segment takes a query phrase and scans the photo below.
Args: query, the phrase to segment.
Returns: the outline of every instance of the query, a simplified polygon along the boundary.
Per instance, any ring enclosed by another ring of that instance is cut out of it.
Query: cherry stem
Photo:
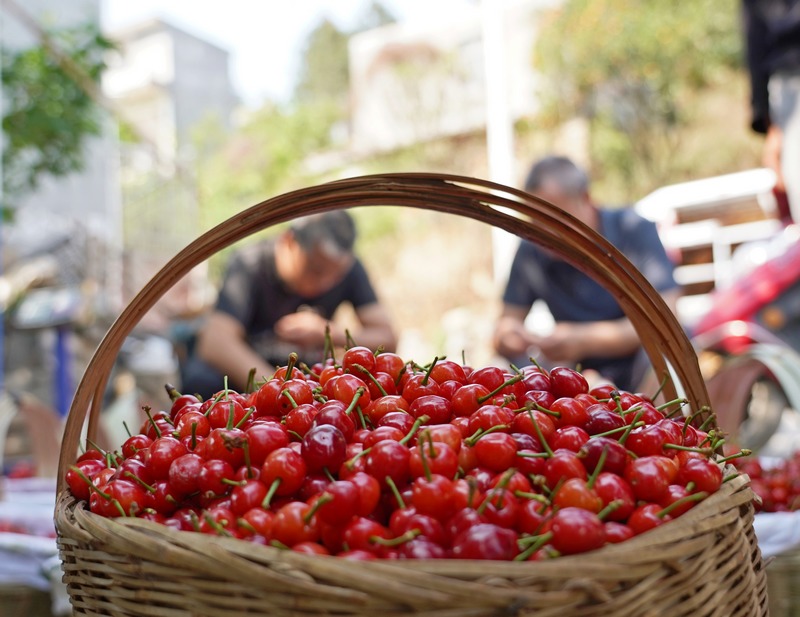
[[[602,521],[610,514],[616,510],[625,503],[621,500],[617,499],[610,502],[603,508],[597,513],[598,518]]]
[[[592,473],[589,477],[586,484],[588,489],[592,489],[606,461],[608,452],[608,445],[604,445],[595,467]]]
[[[198,424],[196,421],[191,424],[191,442],[192,450],[196,449],[197,443],[197,428]]]
[[[289,400],[292,407],[294,409],[298,407],[298,404],[291,394],[288,390],[282,390],[280,394],[280,395],[285,397]]]
[[[549,416],[559,419],[561,418],[561,413],[548,409],[537,403],[533,401],[533,405],[536,410]],[[529,410],[531,408],[526,406],[526,410]]]
[[[111,500],[111,495],[100,490],[84,472],[78,467],[73,465],[70,469],[75,472],[87,485],[90,490],[98,493],[102,497],[107,500]]]
[[[549,458],[551,455],[546,452],[525,452],[517,451],[516,455],[523,458]]]
[[[499,493],[499,501],[495,504],[498,508],[502,508],[504,504],[504,493],[499,492],[505,490],[513,476],[516,472],[516,468],[509,468],[502,475],[496,486],[494,486],[477,509],[477,513],[481,514],[485,511],[492,499]]]
[[[248,377],[246,381],[245,388],[244,392],[248,394],[253,393],[256,389],[255,385],[256,369],[257,368],[253,367],[248,371]]]
[[[238,518],[236,522],[237,526],[244,529],[249,532],[255,534],[259,533],[257,530],[250,522],[243,518]]]
[[[251,406],[246,412],[244,416],[237,422],[234,428],[239,429],[252,415],[256,410],[255,406]],[[230,404],[233,406],[233,403]]]
[[[284,377],[284,382],[289,381],[292,377],[293,370],[298,360],[298,356],[296,352],[291,352],[288,357],[288,362],[286,367],[286,371]]]
[[[242,448],[243,450],[245,467],[247,471],[247,477],[252,479],[255,474],[253,472],[249,447],[249,440],[245,439],[242,444]]]
[[[700,426],[697,430],[704,431],[705,431],[708,426],[716,419],[716,415],[715,413],[711,413]]]
[[[132,434],[127,424],[127,422],[123,421],[122,423],[125,431],[128,437],[132,437]]]
[[[130,471],[125,471],[124,476],[131,479],[138,484],[147,491],[152,494],[156,491],[155,487],[148,484],[143,480]]]
[[[165,383],[164,386],[167,394],[171,402],[175,402],[181,395],[181,394],[173,384],[169,383]]]
[[[496,395],[500,392],[506,387],[513,384],[517,383],[523,379],[524,375],[520,373],[502,383],[490,392],[484,395],[477,398],[478,403],[482,404]]]
[[[226,528],[207,513],[204,515],[204,519],[209,526],[217,533],[217,535],[230,537],[232,535]]]
[[[394,538],[385,538],[375,535],[369,537],[369,543],[389,547],[395,547],[406,543],[421,535],[422,531],[418,528],[414,528]]]
[[[405,509],[406,505],[404,500],[395,482],[389,475],[385,476],[385,481],[387,485],[390,489],[400,509]]]
[[[716,459],[716,462],[721,464],[737,458],[746,457],[752,455],[752,450],[748,449],[743,449],[738,452],[722,458]]]
[[[425,451],[425,443],[420,443],[422,444],[418,444],[418,448],[421,462],[426,480],[430,482],[432,480],[432,476]]]
[[[327,467],[322,468],[323,473],[329,481],[334,482],[337,480]]]
[[[693,452],[703,454],[708,456],[713,453],[713,448],[703,448],[687,446],[679,445],[680,444],[665,443],[662,448],[682,451]]]
[[[399,370],[398,375],[394,382],[396,387],[399,386],[400,382],[401,382],[402,378],[407,371],[408,369],[408,364],[404,364],[400,371]]]
[[[495,432],[508,430],[510,426],[503,424],[499,425],[494,425],[487,429],[480,431],[478,431],[470,437],[465,439],[464,442],[466,445],[471,447],[475,445],[476,442],[486,435]]]
[[[739,472],[735,472],[725,476],[722,481],[722,483],[725,483],[739,477],[740,473]]]
[[[430,420],[430,416],[424,415],[416,419],[408,433],[401,439],[399,441],[400,444],[404,445],[408,443],[419,429],[424,423]]]
[[[335,364],[335,358],[334,347],[331,332],[330,323],[326,323],[325,330],[324,340],[323,357],[324,361],[331,359]]]
[[[684,398],[678,398],[664,403],[656,407],[657,410],[668,414],[668,416],[675,412],[676,410],[674,410],[671,412],[665,412],[666,409],[674,405],[678,405],[677,409],[680,410],[684,405],[688,404],[688,400]]]
[[[664,370],[663,376],[659,385],[655,393],[649,398],[653,401],[659,396],[665,387],[669,380],[670,376],[668,370]]]
[[[359,399],[364,394],[365,390],[364,386],[359,386],[355,392],[352,400],[348,406],[345,410],[344,413],[348,415],[355,409]]]
[[[553,452],[546,440],[542,431],[531,410],[527,410],[535,431],[540,442],[545,451],[549,457],[553,457]]]
[[[646,422],[640,421],[631,424],[620,427],[603,432],[594,434],[591,436],[592,438],[612,436],[618,433],[627,431],[631,425],[634,428],[638,428],[645,425]]]
[[[352,366],[361,372],[374,384],[383,397],[388,395],[386,391],[374,375],[367,369],[363,365],[355,364]]]
[[[269,488],[267,493],[262,501],[261,506],[264,510],[269,509],[271,501],[275,494],[281,482],[281,478],[275,478],[271,484]]]
[[[613,390],[609,393],[612,400],[614,400],[616,406],[616,410],[618,414],[624,417],[626,411],[622,409],[620,392],[617,390]]]
[[[543,534],[528,536],[521,538],[517,541],[518,547],[526,549],[515,558],[515,560],[522,561],[526,560],[548,542],[552,539],[553,533],[551,530]]]
[[[518,490],[514,492],[515,496],[519,498],[524,499],[531,501],[536,501],[544,505],[550,505],[550,501],[543,495],[536,493],[529,492]]]
[[[618,441],[620,444],[624,445],[633,430],[635,425],[637,425],[644,413],[644,409],[638,411],[634,417],[633,421],[628,425],[625,431]]]
[[[698,492],[683,497],[670,504],[655,515],[661,518],[665,517],[678,508],[688,503],[700,501],[708,497],[708,492]]]
[[[297,432],[293,430],[287,430],[287,433],[293,437],[298,441],[302,441],[304,437]]]
[[[430,377],[430,375],[437,362],[439,361],[439,356],[433,358],[433,360],[427,369],[422,380],[420,381],[421,385],[426,386]]]
[[[316,514],[320,507],[327,503],[331,502],[335,498],[329,493],[323,492],[306,514],[303,517],[303,522],[307,525],[309,525],[312,519]]]
[[[162,432],[153,418],[151,411],[152,411],[150,406],[143,406],[142,408],[144,412],[148,418],[150,422],[153,427],[156,434],[159,439],[162,435]]]
[[[366,456],[370,452],[372,448],[370,447],[359,452],[350,459],[344,463],[347,468],[352,471],[357,461],[364,456]]]
[[[345,332],[345,345],[346,349],[357,346],[357,344],[350,332],[346,327]]]

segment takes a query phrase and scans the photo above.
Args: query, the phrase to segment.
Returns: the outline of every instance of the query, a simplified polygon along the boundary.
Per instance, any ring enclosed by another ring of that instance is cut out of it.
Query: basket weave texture
[[[77,389],[64,432],[59,468],[59,492],[55,517],[66,582],[76,615],[183,617],[253,615],[327,615],[368,616],[413,614],[434,617],[524,615],[543,617],[615,616],[685,616],[760,617],[768,613],[765,571],[753,529],[753,495],[745,476],[736,478],[681,517],[626,542],[581,555],[540,562],[516,563],[456,560],[355,562],[334,557],[311,556],[237,540],[173,530],[141,519],[108,519],[92,514],[64,488],[63,475],[75,458],[86,419],[90,438],[96,434],[103,393],[115,359],[126,336],[158,299],[189,270],[220,250],[260,230],[309,214],[344,208],[371,206],[403,206],[469,217],[541,244],[584,271],[613,293],[638,332],[655,370],[662,375],[669,366],[674,378],[666,389],[667,396],[685,395],[694,411],[708,406],[708,395],[690,342],[660,296],[623,255],[598,234],[553,205],[512,188],[477,179],[429,174],[392,174],[343,180],[284,194],[247,209],[206,233],[175,256],[128,305],[100,343]]]

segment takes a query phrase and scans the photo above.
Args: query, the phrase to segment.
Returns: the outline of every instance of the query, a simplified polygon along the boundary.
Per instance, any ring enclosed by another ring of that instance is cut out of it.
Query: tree
[[[306,104],[317,101],[332,101],[344,107],[346,106],[349,78],[347,51],[348,35],[337,28],[335,24],[328,19],[324,19],[309,35],[303,55],[303,61],[298,82],[294,93],[295,103]]]
[[[343,118],[347,111],[349,78],[348,40],[353,33],[341,30],[330,19],[325,19],[309,34],[303,56],[299,79],[294,91],[294,101],[299,104],[312,104],[319,101],[326,103],[332,102],[341,107]],[[395,21],[394,16],[379,2],[373,0],[366,10],[354,32],[359,32],[385,25]]]
[[[590,155],[596,169],[617,175],[630,186],[657,186],[668,178],[680,147],[680,130],[691,120],[691,96],[725,78],[740,64],[741,44],[735,3],[720,3],[715,0],[698,0],[674,3],[657,0],[568,0],[543,23],[534,63],[544,78],[542,92],[545,110],[543,116],[554,124],[575,117],[587,118],[590,128]]]
[[[82,169],[84,165],[84,148],[87,138],[102,133],[101,110],[83,86],[65,66],[65,59],[97,86],[106,67],[104,56],[113,46],[110,41],[101,35],[95,23],[50,33],[47,40],[57,46],[63,56],[54,55],[52,46],[44,44],[17,51],[3,50],[2,82],[4,99],[3,129],[5,136],[5,146],[2,154],[5,209],[24,194],[36,189],[44,176],[63,176]]]

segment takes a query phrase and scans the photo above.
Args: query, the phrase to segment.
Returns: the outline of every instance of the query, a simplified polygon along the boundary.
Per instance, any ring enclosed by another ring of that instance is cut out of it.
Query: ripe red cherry
[[[276,482],[275,494],[279,496],[288,496],[293,494],[302,486],[307,470],[305,462],[302,456],[289,447],[284,447],[271,452],[264,461],[260,478],[263,483],[269,487]]]
[[[602,547],[606,541],[604,525],[594,512],[575,507],[567,507],[559,510],[554,514],[551,524],[552,537],[551,543],[556,550],[563,554],[575,554],[597,549]]]
[[[488,523],[479,523],[468,527],[456,537],[453,543],[452,552],[455,558],[462,559],[501,560],[512,560],[519,552],[517,545],[518,534],[512,530]]]
[[[568,367],[554,367],[549,373],[551,385],[550,389],[556,397],[574,397],[579,394],[588,392],[589,388],[588,383],[583,375],[579,372]]]
[[[303,438],[301,451],[308,470],[312,472],[322,471],[326,469],[332,473],[339,469],[346,458],[347,441],[343,433],[336,426],[328,424],[321,424],[311,428]]]
[[[407,446],[391,440],[386,440],[375,444],[366,457],[366,471],[378,480],[381,486],[387,486],[387,476],[399,487],[405,486],[410,478],[409,462],[410,454]]]
[[[502,472],[514,466],[516,462],[517,445],[515,440],[510,434],[501,432],[493,432],[481,436],[475,444],[474,449],[479,465],[496,472]]]
[[[374,398],[368,406],[364,410],[364,412],[372,424],[376,425],[386,414],[399,411],[407,412],[409,408],[409,403],[402,396],[394,394],[390,395]]]
[[[549,409],[561,415],[553,420],[558,428],[569,425],[583,427],[589,419],[589,414],[585,403],[577,399],[569,397],[560,397],[551,404]]]
[[[450,400],[438,395],[422,395],[411,401],[408,412],[413,418],[417,419],[423,416],[429,417],[425,424],[444,424],[450,421],[452,417],[452,412]]]
[[[656,502],[664,496],[671,482],[669,475],[663,464],[658,459],[663,457],[653,456],[640,457],[629,461],[624,472],[624,477],[629,483],[637,498],[646,501]]]
[[[468,383],[460,388],[452,395],[451,400],[453,415],[459,417],[465,417],[470,416],[483,404],[481,400],[490,394],[490,390],[483,385],[478,383]]]
[[[248,442],[249,450],[250,464],[257,466],[261,466],[269,453],[281,447],[286,447],[289,443],[289,435],[285,427],[277,422],[271,422],[258,421],[245,430],[245,434]]]
[[[345,372],[353,373],[362,377],[364,371],[371,372],[375,372],[376,368],[376,359],[374,354],[369,348],[362,346],[354,346],[347,349],[343,354],[341,364]]]
[[[405,367],[405,362],[402,357],[394,353],[386,352],[378,354],[375,358],[375,371],[389,374],[397,384]]]
[[[451,360],[439,360],[432,369],[430,375],[437,383],[442,384],[447,381],[454,381],[461,384],[465,384],[467,380],[466,375],[461,365]]]

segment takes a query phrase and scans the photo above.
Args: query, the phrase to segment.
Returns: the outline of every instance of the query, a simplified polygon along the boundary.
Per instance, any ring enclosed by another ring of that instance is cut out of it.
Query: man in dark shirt
[[[514,363],[528,363],[528,357],[542,355],[538,359],[545,363],[578,366],[588,375],[595,373],[622,389],[631,390],[638,387],[647,367],[637,333],[613,296],[590,277],[536,245],[522,241],[513,261],[503,299],[503,309],[495,330],[495,349]],[[663,296],[672,310],[679,294],[673,276],[673,266],[660,241],[655,225],[629,209],[600,209],[591,202],[587,175],[567,158],[553,156],[541,160],[532,167],[524,189],[558,206],[602,235],[625,254]],[[538,336],[526,328],[525,322],[535,300],[544,300],[555,321],[553,332]]]
[[[271,377],[277,364],[286,364],[290,352],[296,352],[307,365],[322,359],[326,326],[330,325],[331,343],[342,348],[347,342],[346,330],[330,321],[339,306],[348,302],[354,309],[360,328],[351,333],[353,340],[360,345],[392,351],[396,345],[396,338],[387,311],[379,302],[365,269],[353,252],[356,233],[354,222],[347,212],[340,210],[300,219],[278,237],[249,246],[234,255],[227,269],[215,308],[199,331],[194,353],[186,364],[183,376],[182,390],[208,397],[223,387],[223,376],[227,375],[230,388],[243,389],[250,370],[254,368],[258,379]]]
[[[747,60],[751,84],[752,130],[766,135],[763,153],[763,164],[774,170],[777,176],[776,188],[779,193],[785,193],[793,222],[800,222],[800,0],[742,0]]]

